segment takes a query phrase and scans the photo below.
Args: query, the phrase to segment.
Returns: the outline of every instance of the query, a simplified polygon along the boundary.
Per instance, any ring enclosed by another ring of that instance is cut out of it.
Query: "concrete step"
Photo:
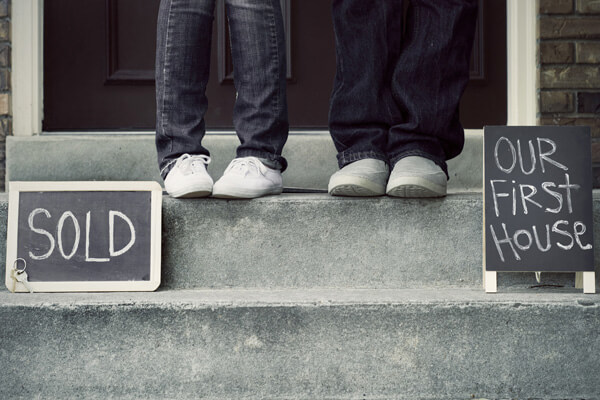
[[[46,135],[30,137],[8,137],[6,147],[6,179],[15,181],[50,180],[153,180],[161,182],[156,160],[156,153],[153,135]],[[326,190],[330,175],[338,170],[335,148],[329,134],[291,134],[283,154],[288,160],[290,166],[284,174],[284,186],[291,188]],[[482,134],[478,131],[467,131],[465,149],[460,156],[449,162],[451,178],[449,184],[449,192],[481,191],[482,174]],[[235,156],[235,149],[240,143],[235,135],[215,134],[208,134],[203,143],[211,151],[212,162],[209,166],[209,171],[214,178],[219,178],[227,165]]]
[[[323,194],[285,194],[251,200],[229,200],[211,199],[177,200],[165,196],[163,202],[162,287],[172,289],[210,288],[214,289],[237,288],[281,289],[286,288],[427,288],[459,287],[482,288],[482,196],[475,194],[454,194],[444,199],[336,198]],[[500,273],[499,287],[535,285],[534,273]],[[543,284],[574,285],[574,274],[543,274]],[[7,221],[7,195],[0,195],[0,221]],[[0,259],[4,260],[6,224],[0,223]],[[594,214],[597,222],[600,217],[600,193],[595,193]],[[595,223],[595,249],[600,249],[600,225]]]
[[[4,367],[0,379],[0,398],[238,399],[466,399],[475,398],[598,399],[600,360],[600,295],[585,295],[552,290],[486,295],[479,290],[457,289],[428,290],[316,290],[260,291],[239,290],[205,291],[165,291],[154,293],[88,294],[20,294],[0,293],[0,364]]]

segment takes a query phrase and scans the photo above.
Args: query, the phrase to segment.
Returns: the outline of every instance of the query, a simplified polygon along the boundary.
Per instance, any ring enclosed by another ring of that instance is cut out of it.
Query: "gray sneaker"
[[[432,161],[426,158],[417,156],[410,156],[401,159],[396,163],[391,173],[387,186],[386,192],[389,196],[400,197],[414,197],[418,198],[427,197],[442,197],[446,195],[447,189],[447,179],[446,175],[439,166]]]
[[[386,162],[375,159],[363,159],[347,165],[332,175],[329,182],[328,189],[329,194],[335,196],[380,196],[385,194],[386,184],[389,174],[389,168]]]

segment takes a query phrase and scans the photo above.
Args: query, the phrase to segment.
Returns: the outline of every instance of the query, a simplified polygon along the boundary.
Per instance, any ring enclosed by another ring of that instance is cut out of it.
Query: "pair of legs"
[[[459,102],[469,78],[469,65],[477,13],[477,0],[410,0],[405,20],[402,0],[333,0],[333,13],[337,58],[337,68],[329,117],[330,131],[338,153],[338,162],[341,169],[359,160],[377,160],[381,163],[370,163],[376,170],[378,165],[394,166],[404,158],[420,157],[427,161],[417,161],[417,170],[430,164],[438,167],[447,176],[446,161],[458,155],[463,150],[464,132],[458,117]]]
[[[204,118],[208,105],[206,90],[209,77],[212,30],[216,0],[161,0],[157,28],[156,85],[157,114],[156,139],[159,166],[164,180],[177,165],[181,177],[164,183],[168,192],[170,187],[182,197],[208,195],[212,190],[212,180],[205,171],[211,153],[201,145],[206,130]],[[286,93],[286,68],[284,27],[279,0],[225,0],[230,32],[235,86],[237,93],[233,115],[234,127],[240,140],[240,145],[237,149],[237,157],[252,161],[251,170],[264,171],[265,165],[274,170],[283,171],[287,164],[281,153],[288,136],[288,115]],[[183,188],[185,179],[192,182],[187,189]],[[236,165],[248,167],[248,162]],[[188,177],[195,174],[197,179]]]

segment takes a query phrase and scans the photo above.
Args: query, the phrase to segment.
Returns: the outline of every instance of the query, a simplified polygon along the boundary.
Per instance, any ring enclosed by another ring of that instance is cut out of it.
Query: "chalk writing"
[[[44,260],[49,258],[57,247],[61,255],[65,260],[69,260],[75,255],[79,248],[80,242],[81,230],[79,222],[72,211],[64,211],[58,221],[55,236],[47,230],[39,227],[34,226],[34,220],[37,215],[42,214],[49,219],[52,217],[49,211],[43,208],[36,208],[28,215],[28,226],[32,232],[45,236],[49,242],[49,248],[44,254],[35,254],[29,250],[29,257],[34,260]],[[132,248],[136,240],[136,232],[133,224],[130,218],[120,211],[110,210],[108,215],[109,233],[109,247],[108,252],[111,257],[117,257],[122,255]],[[128,243],[119,250],[115,250],[115,217],[118,217],[126,223],[128,227],[130,235],[130,239]],[[87,211],[85,218],[85,262],[109,262],[110,258],[106,257],[102,258],[90,256],[91,211]],[[68,218],[70,220],[74,230],[74,236],[69,253],[65,252],[63,241],[63,231],[65,223]]]
[[[591,223],[591,177],[585,169],[586,157],[585,148],[589,154],[589,141],[576,140],[574,136],[561,136],[560,132],[542,127],[525,128],[521,127],[486,127],[486,148],[493,157],[486,158],[485,165],[486,219],[486,263],[496,270],[503,270],[504,266],[510,270],[542,270],[543,264],[552,264],[551,270],[569,269],[567,261],[571,254],[587,254],[586,261],[593,257],[593,239],[589,227]]]

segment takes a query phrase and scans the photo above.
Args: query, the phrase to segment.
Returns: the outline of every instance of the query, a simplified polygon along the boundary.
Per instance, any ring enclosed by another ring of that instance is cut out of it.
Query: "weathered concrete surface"
[[[4,367],[0,379],[0,398],[176,398],[237,399],[241,398],[298,399],[458,399],[481,398],[596,399],[600,391],[600,335],[600,296],[550,291],[485,295],[478,290],[320,291],[168,291],[146,294],[0,294],[0,364]]]
[[[153,135],[66,135],[62,136],[45,135],[30,137],[7,137],[6,154],[6,180],[22,180],[153,180],[161,182],[156,161],[156,153]],[[283,154],[288,160],[290,168],[283,174],[285,187],[326,190],[330,175],[338,169],[333,142],[328,134],[291,134]],[[481,134],[469,132],[466,136],[465,149],[459,157],[449,162],[450,171],[449,192],[481,191],[482,145]],[[240,143],[235,135],[208,134],[202,143],[211,151],[212,162],[209,166],[209,171],[214,178],[218,178],[235,155],[235,149]]]
[[[163,264],[165,268],[163,283],[166,287],[189,288],[195,287],[214,288],[239,287],[261,288],[296,287],[377,287],[468,286],[481,285],[481,202],[476,195],[454,195],[442,200],[402,200],[387,198],[365,199],[336,198],[324,195],[288,195],[245,201],[224,201],[220,200],[186,201],[164,198]]]
[[[444,199],[431,200],[380,198],[373,199],[335,198],[325,195],[295,195],[291,194],[245,201],[212,199],[178,200],[165,197],[163,204],[163,234],[162,287],[171,289],[220,288],[384,288],[481,287],[482,243],[482,200],[480,195],[451,195]],[[534,273],[499,273],[499,287],[519,286],[523,287],[536,284]],[[0,195],[0,255],[4,261],[6,232],[6,195]],[[574,286],[574,274],[544,274],[542,283]],[[596,265],[600,264],[600,225],[595,223]],[[595,220],[600,220],[600,195],[594,200]]]
[[[450,195],[444,199],[431,200],[380,198],[371,199],[335,198],[325,195],[288,195],[245,201],[191,200],[164,199],[163,216],[163,286],[171,288],[222,288],[235,287],[258,288],[344,288],[348,287],[361,288],[481,287],[482,245],[482,215],[483,203],[481,195]],[[533,285],[537,283],[533,273],[499,273],[499,287]],[[556,274],[544,273],[542,283],[574,286],[574,274]],[[596,265],[600,265],[600,228],[595,224]],[[594,202],[595,221],[600,221],[600,196]]]

